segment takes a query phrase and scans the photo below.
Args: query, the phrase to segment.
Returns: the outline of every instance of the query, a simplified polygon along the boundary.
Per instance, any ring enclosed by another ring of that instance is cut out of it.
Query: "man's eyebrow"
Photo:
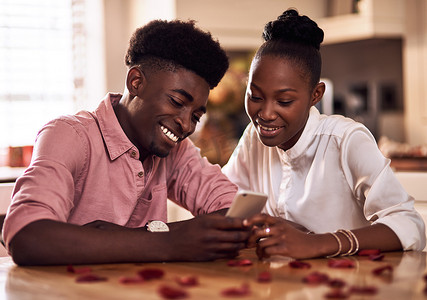
[[[183,89],[173,89],[172,91],[176,92],[182,95],[188,99],[188,101],[193,102],[194,100],[193,96],[189,93]],[[204,113],[206,113],[206,108],[205,106],[201,106],[199,109]]]
[[[186,91],[182,89],[173,89],[172,91],[176,92],[187,98],[190,102],[193,102],[194,99],[192,95]]]

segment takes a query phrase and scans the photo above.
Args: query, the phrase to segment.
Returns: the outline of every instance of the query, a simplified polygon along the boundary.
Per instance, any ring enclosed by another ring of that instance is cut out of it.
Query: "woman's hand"
[[[322,242],[321,235],[309,234],[306,228],[298,224],[279,217],[275,217],[264,214],[259,214],[244,221],[245,226],[252,227],[252,233],[248,243],[248,247],[257,247],[256,251],[259,258],[267,258],[273,255],[280,255],[287,256],[299,259],[317,257],[321,255],[318,250],[317,244]]]

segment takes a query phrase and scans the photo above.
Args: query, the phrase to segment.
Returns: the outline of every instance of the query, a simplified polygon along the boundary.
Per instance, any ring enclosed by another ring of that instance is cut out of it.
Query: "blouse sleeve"
[[[251,143],[251,129],[253,125],[249,124],[238,143],[229,160],[226,165],[223,166],[222,171],[230,180],[238,186],[239,190],[254,190],[250,183],[249,172],[250,164],[253,160],[249,160],[250,156],[255,155],[255,151],[250,151]]]
[[[424,223],[420,215],[414,208],[414,199],[404,189],[397,179],[389,165],[391,161],[384,157],[378,148],[376,143],[369,131],[366,128],[362,127],[348,132],[345,136],[342,143],[341,162],[347,181],[351,188],[355,197],[363,208],[365,218],[373,223],[381,223],[392,229],[396,234],[400,240],[404,250],[423,250],[426,242],[425,229]]]

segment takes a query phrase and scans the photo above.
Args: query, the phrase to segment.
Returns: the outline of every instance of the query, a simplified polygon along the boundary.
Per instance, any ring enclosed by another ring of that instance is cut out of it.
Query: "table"
[[[104,282],[79,283],[75,279],[82,274],[67,273],[67,266],[23,267],[16,266],[9,257],[0,258],[0,298],[10,300],[21,299],[162,299],[158,292],[159,286],[164,285],[179,287],[174,278],[190,274],[198,277],[199,285],[185,288],[189,295],[188,299],[228,299],[221,295],[221,291],[230,287],[240,287],[244,282],[250,285],[250,295],[238,297],[240,299],[325,299],[325,294],[332,289],[325,284],[314,285],[303,282],[303,278],[314,271],[325,273],[331,278],[342,278],[348,285],[374,286],[378,289],[376,295],[350,295],[347,299],[427,299],[423,293],[426,283],[423,277],[426,271],[426,252],[399,252],[385,253],[384,261],[373,261],[364,256],[355,256],[350,258],[355,264],[354,268],[337,269],[328,267],[328,259],[303,260],[312,266],[308,269],[290,268],[290,258],[274,258],[264,261],[258,261],[252,249],[242,251],[238,259],[249,259],[254,263],[250,266],[228,266],[228,260],[220,260],[212,262],[192,263],[185,262],[167,263],[114,264],[91,265],[91,273],[108,278]],[[135,276],[136,272],[145,268],[155,268],[163,270],[165,274],[163,278],[135,284],[124,284],[119,281],[122,276]],[[392,276],[375,276],[371,270],[388,265],[393,266]],[[269,271],[272,276],[272,282],[261,283],[256,280],[259,274],[264,271]],[[75,266],[76,269],[84,266]]]

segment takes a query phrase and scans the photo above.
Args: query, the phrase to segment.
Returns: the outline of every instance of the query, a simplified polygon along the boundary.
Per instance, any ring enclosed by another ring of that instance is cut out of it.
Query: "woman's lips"
[[[258,124],[257,125],[259,134],[266,137],[272,137],[277,135],[283,127],[269,127]]]

